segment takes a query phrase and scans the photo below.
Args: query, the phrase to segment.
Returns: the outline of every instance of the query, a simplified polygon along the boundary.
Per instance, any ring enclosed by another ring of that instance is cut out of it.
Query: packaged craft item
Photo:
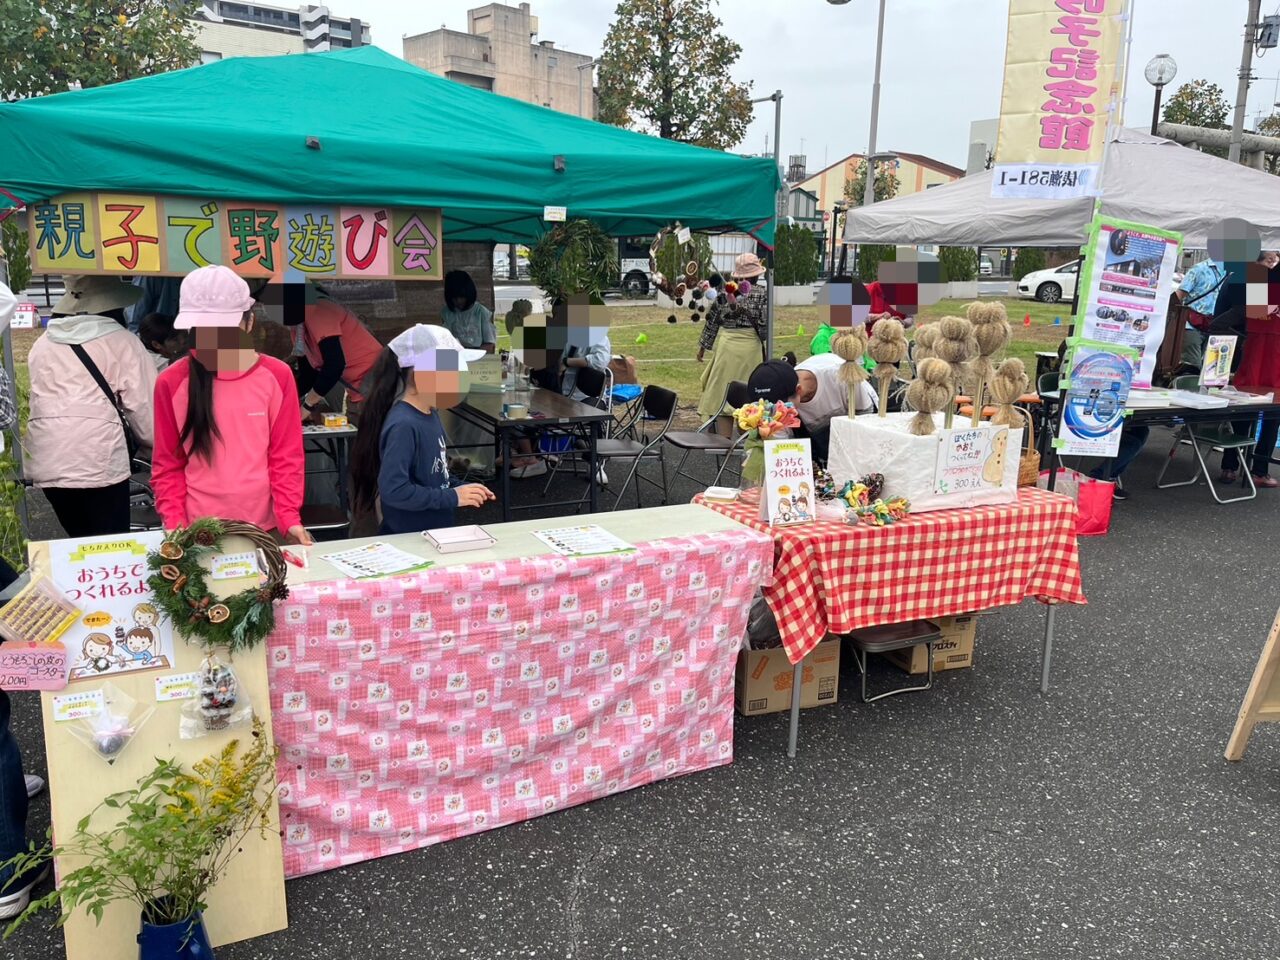
[[[253,714],[247,691],[243,689],[232,666],[222,662],[216,654],[209,654],[201,664],[198,696],[184,702],[181,710],[180,739],[195,739],[251,723]]]
[[[77,720],[69,728],[69,732],[96,755],[109,764],[113,764],[120,756],[155,712],[155,707],[139,703],[112,683],[108,682],[102,687],[103,707],[100,713]]]
[[[45,576],[33,580],[0,610],[0,637],[7,641],[40,643],[54,641],[75,622],[82,612]]]

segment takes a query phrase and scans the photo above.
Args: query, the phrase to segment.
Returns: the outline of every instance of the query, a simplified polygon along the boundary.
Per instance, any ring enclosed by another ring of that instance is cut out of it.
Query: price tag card
[[[53,696],[53,714],[55,722],[66,722],[101,715],[105,709],[103,689],[99,689],[62,695]]]
[[[68,683],[67,651],[63,644],[56,641],[52,643],[6,644],[0,647],[0,689],[13,691],[30,690],[54,691],[63,689]]]
[[[190,673],[164,675],[155,678],[155,697],[157,702],[164,702],[189,699],[195,697],[199,690],[201,675],[199,671]]]
[[[934,492],[939,495],[968,491],[998,488],[1003,484],[1005,458],[1009,455],[1008,448],[1009,429],[1005,427],[991,427],[953,429],[940,432],[940,443],[935,469]]]
[[[257,576],[260,572],[258,561],[255,553],[250,551],[240,553],[228,554],[214,556],[211,563],[210,577],[214,580],[222,580],[239,579]]]

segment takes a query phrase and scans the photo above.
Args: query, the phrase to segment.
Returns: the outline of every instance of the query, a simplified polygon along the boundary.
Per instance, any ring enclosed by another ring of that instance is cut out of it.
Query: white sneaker
[[[27,874],[14,882],[22,885],[15,890],[12,884],[0,893],[0,920],[8,920],[18,916],[29,906],[31,890],[39,883],[47,877],[50,871],[50,867],[47,863],[33,873]]]
[[[516,479],[527,479],[546,475],[548,471],[546,463],[540,460],[535,463],[520,467],[513,468],[511,471],[511,476]]]
[[[25,774],[25,784],[28,798],[32,798],[36,796],[45,789],[45,781],[37,775]]]

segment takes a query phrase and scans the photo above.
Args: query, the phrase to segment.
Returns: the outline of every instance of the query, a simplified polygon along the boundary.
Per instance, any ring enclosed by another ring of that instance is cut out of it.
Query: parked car
[[[991,276],[994,272],[994,266],[993,262],[989,256],[984,255],[980,257],[979,272],[981,276]]]
[[[1058,267],[1032,272],[1024,276],[1018,283],[1018,293],[1020,297],[1033,298],[1044,303],[1054,303],[1074,298],[1080,262],[1077,260]]]

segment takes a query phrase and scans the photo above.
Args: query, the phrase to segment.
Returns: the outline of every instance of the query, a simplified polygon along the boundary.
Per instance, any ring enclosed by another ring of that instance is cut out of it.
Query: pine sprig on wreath
[[[253,524],[209,518],[203,518],[169,533],[156,551],[148,553],[147,564],[152,573],[147,577],[157,605],[187,642],[197,642],[206,648],[225,646],[232,652],[252,649],[272,631],[275,622],[273,602],[287,597],[286,566],[279,548],[272,536]],[[266,561],[267,581],[220,600],[212,596],[207,583],[207,572],[201,562],[205,557],[219,552],[226,536],[242,536],[250,540]]]

